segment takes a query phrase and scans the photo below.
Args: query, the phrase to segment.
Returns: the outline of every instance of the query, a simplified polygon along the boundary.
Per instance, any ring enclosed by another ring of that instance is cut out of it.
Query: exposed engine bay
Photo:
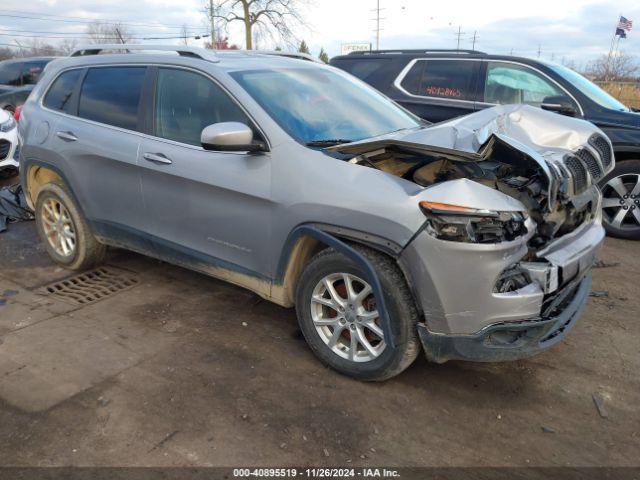
[[[471,207],[462,212],[440,211],[438,204],[420,203],[432,229],[440,239],[481,243],[493,243],[512,240],[527,233],[527,216],[535,223],[535,232],[529,240],[529,248],[535,252],[555,239],[573,231],[596,214],[599,198],[595,185],[612,167],[612,151],[608,140],[592,124],[522,105],[493,108],[476,114],[415,131],[398,138],[385,136],[335,147],[338,152],[355,154],[349,162],[377,169],[413,182],[428,189],[456,180],[467,179],[516,199],[526,208],[526,212],[490,212],[478,210],[475,216],[472,202],[453,192],[442,197],[446,202]],[[464,213],[463,220],[457,213]]]
[[[584,222],[592,210],[591,202],[575,204],[570,197],[561,194],[555,203],[555,208],[549,208],[549,181],[536,163],[521,157],[513,159],[498,149],[494,149],[485,161],[476,162],[446,158],[439,155],[420,155],[395,151],[391,148],[371,155],[362,155],[353,162],[372,167],[414,182],[420,186],[427,187],[447,181],[466,178],[497,190],[522,202],[537,225],[537,234],[531,240],[531,247],[541,247],[553,239],[571,231]],[[523,234],[522,229],[523,223],[514,221],[503,232],[502,228],[493,228],[494,220],[490,217],[480,216],[475,219],[478,243],[492,243],[511,240]],[[507,164],[505,158],[515,161]]]

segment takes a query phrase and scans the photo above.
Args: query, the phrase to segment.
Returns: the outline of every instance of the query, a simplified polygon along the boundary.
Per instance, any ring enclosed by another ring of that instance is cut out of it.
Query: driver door
[[[498,104],[525,104],[540,107],[551,100],[555,101],[562,99],[577,112],[580,111],[577,105],[557,83],[541,73],[528,66],[504,61],[486,61],[484,88],[484,107],[489,107]]]
[[[156,249],[161,256],[175,263],[184,264],[196,269],[205,270],[212,266],[256,276],[268,276],[270,272],[266,252],[271,224],[271,168],[269,155],[238,152],[206,151],[200,145],[201,132],[208,125],[221,122],[236,121],[252,126],[252,122],[235,101],[216,83],[207,76],[190,70],[159,67],[156,75],[155,90],[148,109],[152,135],[142,141],[139,162],[142,172],[142,190],[147,216],[147,232],[151,234]]]

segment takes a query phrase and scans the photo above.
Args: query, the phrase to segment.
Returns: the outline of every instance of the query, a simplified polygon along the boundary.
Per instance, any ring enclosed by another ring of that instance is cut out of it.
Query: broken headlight
[[[526,212],[502,212],[477,209],[442,203],[422,201],[420,206],[427,219],[426,231],[434,237],[443,240],[471,243],[496,243],[513,240],[527,233],[525,222],[527,218]]]

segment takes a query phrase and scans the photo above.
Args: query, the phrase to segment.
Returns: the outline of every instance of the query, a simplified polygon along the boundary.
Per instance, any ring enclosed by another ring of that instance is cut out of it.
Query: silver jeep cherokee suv
[[[591,279],[590,268],[603,240],[596,173],[604,176],[614,167],[610,141],[590,123],[520,105],[496,107],[444,123],[429,126],[359,80],[334,68],[309,61],[257,52],[218,53],[186,47],[126,46],[128,53],[116,53],[123,45],[90,46],[50,65],[24,107],[21,122],[21,181],[36,212],[37,227],[51,257],[70,269],[86,269],[102,261],[107,245],[126,248],[232,282],[284,307],[296,307],[300,328],[316,357],[340,372],[365,380],[382,380],[397,374],[411,364],[422,348],[432,362],[460,359],[494,361],[522,358],[541,351],[560,341],[575,323],[586,303]]]

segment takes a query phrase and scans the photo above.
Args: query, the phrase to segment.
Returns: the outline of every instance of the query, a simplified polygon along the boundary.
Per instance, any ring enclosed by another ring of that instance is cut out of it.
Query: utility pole
[[[121,44],[125,44],[126,43],[122,36],[120,31],[118,27],[115,27],[115,31]]]
[[[217,44],[217,40],[215,30],[215,18],[216,10],[214,4],[214,0],[209,0],[210,25],[210,33],[211,45],[212,49],[216,49]]]
[[[477,39],[479,39],[478,35],[477,34],[477,30],[475,30],[472,39],[472,50],[475,50],[475,47]]]
[[[457,45],[456,50],[460,50],[460,43],[462,35],[464,35],[467,33],[461,31],[461,26],[459,26],[457,34],[456,33],[457,39]]]
[[[541,45],[539,44],[537,52],[537,58],[539,59],[541,55]]]
[[[376,18],[374,19],[376,23],[375,33],[376,37],[376,50],[379,50],[380,44],[380,31],[382,30],[380,26],[381,22],[381,20],[385,20],[380,16],[382,10],[384,10],[385,9],[380,7],[380,0],[376,0],[376,8],[373,10],[376,14]]]

